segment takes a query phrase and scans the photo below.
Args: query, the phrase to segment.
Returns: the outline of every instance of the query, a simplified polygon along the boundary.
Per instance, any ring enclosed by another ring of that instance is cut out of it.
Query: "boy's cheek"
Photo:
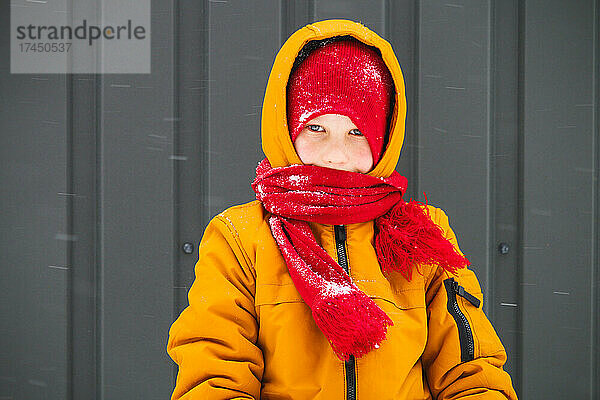
[[[314,160],[313,161],[315,150],[316,145],[309,140],[303,139],[300,135],[294,143],[294,147],[298,156],[304,164],[312,164]]]

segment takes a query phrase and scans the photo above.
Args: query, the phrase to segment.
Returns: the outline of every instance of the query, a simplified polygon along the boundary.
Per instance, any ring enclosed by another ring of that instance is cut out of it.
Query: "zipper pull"
[[[479,308],[480,304],[480,300],[471,294],[469,293],[453,279],[452,286],[456,294],[464,298],[477,308]]]
[[[342,225],[336,225],[334,226],[335,238],[336,242],[344,242],[346,239],[346,231],[344,226]]]

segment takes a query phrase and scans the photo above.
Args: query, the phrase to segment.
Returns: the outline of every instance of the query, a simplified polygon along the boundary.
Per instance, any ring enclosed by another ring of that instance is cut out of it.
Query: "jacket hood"
[[[379,177],[388,177],[394,171],[399,158],[404,138],[406,111],[406,104],[404,80],[400,66],[390,44],[378,35],[360,23],[347,20],[326,20],[307,25],[290,36],[281,48],[276,57],[268,80],[262,110],[261,130],[262,148],[272,167],[280,167],[302,163],[294,148],[288,129],[286,111],[286,89],[289,76],[296,57],[305,44],[313,40],[320,40],[337,36],[349,35],[368,45],[378,48],[386,65],[390,72],[394,81],[395,89],[395,103],[390,122],[390,132],[388,142],[381,158],[368,175]]]

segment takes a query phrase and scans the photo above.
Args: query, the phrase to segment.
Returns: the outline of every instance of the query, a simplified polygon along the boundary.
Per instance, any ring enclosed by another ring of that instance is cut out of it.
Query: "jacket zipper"
[[[469,293],[452,278],[447,278],[444,282],[448,297],[447,308],[449,312],[453,317],[458,327],[461,352],[461,361],[464,362],[470,361],[474,359],[474,343],[473,334],[469,322],[464,314],[458,306],[457,295],[464,298],[477,308],[480,306],[480,300]]]
[[[349,269],[345,245],[346,239],[346,231],[344,225],[335,225],[334,228],[336,247],[339,265],[349,274]],[[355,360],[355,356],[351,355],[345,363],[346,391],[347,395],[346,400],[356,400],[356,383]]]

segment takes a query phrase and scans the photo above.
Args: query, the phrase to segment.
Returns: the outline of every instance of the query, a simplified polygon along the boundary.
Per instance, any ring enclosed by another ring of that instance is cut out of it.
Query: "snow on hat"
[[[378,52],[374,49],[356,40],[338,40],[328,42],[312,51],[292,72],[287,86],[287,110],[288,128],[293,142],[308,121],[325,114],[339,114],[348,116],[367,139],[371,150],[374,164],[378,162],[384,146],[394,87],[391,75]]]

